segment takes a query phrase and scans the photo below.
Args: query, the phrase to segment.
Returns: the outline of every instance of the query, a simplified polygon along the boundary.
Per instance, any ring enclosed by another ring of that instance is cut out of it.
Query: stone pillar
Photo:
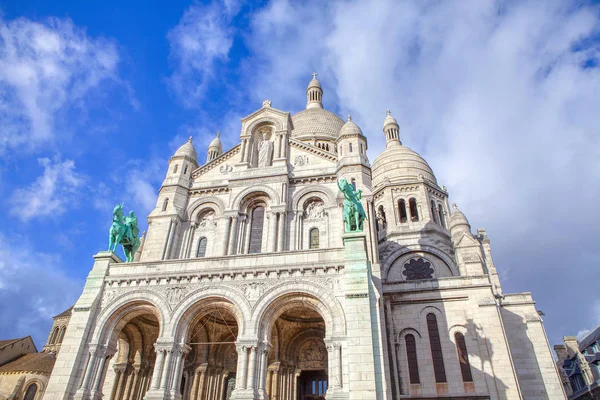
[[[125,400],[129,400],[131,392],[135,377],[135,372],[130,366],[129,368],[129,372],[127,376],[127,380],[124,391],[123,390],[123,395],[122,399]]]
[[[367,257],[366,236],[365,232],[351,232],[343,235],[344,251],[344,281],[345,291],[344,296],[345,309],[349,310],[346,315],[348,345],[347,350],[347,359],[349,382],[349,392],[358,398],[373,399],[382,399],[386,397],[386,385],[383,367],[383,350],[380,344],[382,336],[376,289],[371,280],[372,273],[370,264]]]
[[[273,368],[272,374],[271,385],[270,394],[270,398],[271,400],[275,400],[279,399],[279,378],[280,380],[279,373],[279,362],[276,362]]]
[[[164,390],[168,388],[169,380],[170,375],[172,375],[172,363],[173,365],[172,359],[174,355],[174,350],[172,349],[167,349],[166,352],[166,358],[164,363],[164,367],[162,373],[162,377],[159,389]]]
[[[246,378],[248,358],[248,348],[244,345],[239,345],[238,348],[238,358],[237,369],[238,373],[236,377],[236,389],[246,389]]]
[[[219,255],[227,255],[228,253],[228,246],[230,238],[230,234],[231,222],[229,217],[225,217],[227,218],[224,218],[224,232],[222,240],[221,250],[221,254]]]
[[[165,349],[158,347],[155,343],[155,351],[157,355],[156,357],[150,388],[153,389],[158,389],[159,387],[161,377],[164,366],[165,360]]]
[[[270,212],[269,223],[269,232],[268,251],[271,252],[275,252],[276,250],[277,227],[277,213],[276,213],[272,211]]]
[[[121,386],[123,380],[123,376],[124,366],[117,364],[114,365],[115,377],[112,392],[110,396],[110,400],[114,400],[118,399],[118,398],[117,394],[120,392]]]
[[[284,212],[280,212],[279,215],[279,223],[278,236],[278,240],[277,251],[284,251],[285,239],[285,231],[286,213]]]
[[[175,350],[174,375],[171,386],[171,398],[177,398],[181,396],[180,387],[185,357],[191,348],[186,345],[181,345]]]
[[[202,400],[203,393],[205,386],[206,376],[207,364],[203,364],[198,368],[200,371],[199,381],[198,384],[198,388],[192,400]]]
[[[247,384],[246,387],[250,389],[254,389],[256,387],[255,384],[256,361],[257,355],[257,347],[253,345],[250,349],[250,354],[248,372]]]
[[[240,152],[241,154],[240,162],[243,163],[246,161],[246,156],[245,152],[247,145],[247,139],[242,139],[241,142]]]
[[[90,345],[90,353],[88,362],[86,370],[82,384],[80,390],[84,392],[89,391],[94,379],[98,364],[99,355],[97,346],[93,345]]]
[[[195,232],[197,228],[196,222],[192,223],[189,230],[189,234],[186,251],[183,257],[183,258],[187,258],[196,257],[196,256],[195,252],[192,256],[192,250],[194,247],[194,240]]]
[[[266,376],[267,370],[268,352],[268,348],[262,348],[260,352],[259,373],[258,389],[261,391],[264,391],[265,387],[269,387],[265,385]]]
[[[230,234],[229,245],[229,249],[228,254],[230,255],[234,255],[235,253],[237,240],[238,232],[238,217],[237,215],[232,217],[232,221]]]
[[[104,381],[105,376],[108,368],[108,364],[114,353],[114,351],[109,355],[105,347],[102,347],[100,351],[98,363],[98,370],[93,381],[91,394],[93,399],[100,399],[103,397],[102,393],[102,389]]]

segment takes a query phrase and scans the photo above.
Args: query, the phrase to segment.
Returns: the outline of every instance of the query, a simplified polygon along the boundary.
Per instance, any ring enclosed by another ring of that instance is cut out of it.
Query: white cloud
[[[214,75],[216,66],[221,62],[227,61],[229,52],[233,43],[234,30],[228,25],[234,13],[239,9],[236,1],[227,1],[223,4],[217,1],[206,5],[195,4],[188,8],[182,17],[178,25],[169,32],[167,36],[170,46],[170,56],[175,66],[175,70],[169,81],[173,89],[183,103],[188,106],[197,105],[197,100],[205,94],[207,87]]]
[[[81,292],[82,282],[73,279],[66,275],[61,267],[62,261],[58,255],[36,253],[30,246],[25,238],[18,238],[10,237],[0,233],[0,337],[4,338],[17,337],[32,335],[39,350],[44,344],[54,316],[72,306]]]
[[[600,215],[595,211],[600,194],[600,139],[597,116],[600,97],[599,41],[590,39],[599,29],[597,6],[573,6],[560,1],[534,2],[469,1],[457,2],[388,1],[300,2],[274,0],[251,16],[250,29],[243,34],[250,54],[241,64],[241,73],[233,98],[242,93],[258,108],[262,99],[273,98],[275,107],[297,112],[305,103],[304,91],[312,70],[316,69],[323,85],[325,106],[342,114],[350,111],[369,139],[371,162],[384,147],[384,137],[381,131],[386,108],[390,108],[400,124],[403,143],[421,153],[431,164],[441,185],[445,185],[475,226],[487,226],[499,271],[510,270],[510,278],[504,282],[506,290],[531,290],[547,316],[545,320],[553,342],[590,324],[584,316],[565,311],[572,304],[587,304],[595,298],[595,267],[600,260],[593,250],[600,232]],[[188,86],[204,86],[210,74],[186,76]],[[233,102],[228,118],[238,110],[248,110],[247,103]],[[194,63],[178,66],[179,70],[196,68]],[[234,142],[239,131],[228,132]],[[569,292],[568,299],[554,294]],[[229,125],[231,121],[221,120],[217,124]]]
[[[71,160],[62,161],[58,159],[53,160],[46,158],[41,158],[37,160],[44,169],[43,173],[29,186],[25,188],[19,188],[14,191],[10,199],[10,213],[18,217],[23,221],[27,221],[33,218],[57,216],[64,214],[71,207],[73,202],[77,204],[77,196],[85,178],[75,170],[75,163]]]
[[[23,18],[7,21],[0,18],[0,123],[3,127],[0,131],[0,154],[9,149],[30,150],[52,141],[56,135],[56,119],[59,113],[63,112],[70,107],[81,107],[87,94],[93,89],[98,88],[100,83],[108,79],[117,80],[117,68],[119,57],[116,46],[113,42],[102,38],[89,38],[83,29],[78,28],[68,19],[49,18],[43,22],[36,22]]]

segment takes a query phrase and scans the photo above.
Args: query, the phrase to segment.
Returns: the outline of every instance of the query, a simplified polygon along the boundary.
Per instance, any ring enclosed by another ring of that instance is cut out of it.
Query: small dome
[[[222,151],[222,144],[220,138],[220,132],[217,132],[216,136],[211,142],[208,147],[209,149],[214,148],[219,149],[217,150]]]
[[[449,229],[452,231],[459,231],[470,232],[471,227],[465,215],[460,211],[455,203],[454,203],[452,207],[452,211],[449,222]]]
[[[349,114],[347,122],[344,124],[339,133],[339,136],[352,135],[363,135],[362,131],[358,125],[352,121],[352,119],[350,115]]]
[[[192,143],[192,137],[190,136],[187,142],[184,144],[175,152],[174,157],[179,157],[179,156],[183,157],[186,156],[193,159],[195,161],[197,161],[197,153]]]
[[[333,139],[337,139],[339,133],[345,122],[335,114],[326,110],[318,108],[310,108],[299,112],[291,117],[294,128],[292,132],[292,137],[300,140],[305,139],[311,139],[315,136],[327,136]]]
[[[385,131],[385,127],[391,124],[394,124],[398,126],[398,123],[396,119],[391,115],[391,111],[388,109],[387,111],[386,109],[387,115],[384,121],[384,129]]]
[[[374,161],[372,165],[372,177],[373,187],[377,187],[388,181],[392,183],[410,180],[411,181],[420,180],[420,176],[436,184],[438,183],[431,168],[425,160],[416,152],[398,142],[398,144],[393,146],[388,146]]]
[[[310,81],[308,85],[307,90],[313,88],[318,88],[322,89],[320,82],[316,77],[317,75],[316,71],[314,74],[313,72],[313,77],[311,81]]]

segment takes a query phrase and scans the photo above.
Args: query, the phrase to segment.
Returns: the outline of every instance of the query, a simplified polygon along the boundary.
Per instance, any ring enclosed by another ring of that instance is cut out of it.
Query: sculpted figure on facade
[[[268,132],[266,130],[262,132],[262,139],[259,145],[258,167],[264,167],[271,166],[272,162],[273,152],[273,143],[269,140],[268,136]]]
[[[128,217],[124,217],[123,212],[123,203],[116,205],[113,210],[113,222],[110,229],[109,236],[109,251],[115,251],[118,244],[122,245],[126,258],[126,262],[133,262],[135,253],[140,245],[138,222],[134,212],[131,210]]]
[[[362,191],[356,189],[344,178],[338,181],[338,186],[344,195],[344,206],[343,213],[345,225],[345,232],[361,232],[364,228],[363,224],[366,217],[364,209],[360,201],[362,196]]]

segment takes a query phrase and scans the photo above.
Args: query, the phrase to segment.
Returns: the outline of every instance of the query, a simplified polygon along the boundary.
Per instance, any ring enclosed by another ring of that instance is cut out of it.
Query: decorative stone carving
[[[209,211],[201,217],[201,218],[198,225],[200,228],[208,229],[213,228],[216,226],[216,215],[214,211]]]
[[[222,174],[226,174],[234,170],[232,166],[228,164],[225,164],[220,166],[219,170]]]
[[[299,363],[298,367],[301,369],[326,369],[327,363],[327,351],[324,342],[318,339],[313,339],[307,342],[300,348],[298,359]]]
[[[272,101],[270,100],[264,100],[262,103],[262,107],[272,107]]]
[[[164,293],[166,299],[169,304],[174,305],[178,303],[187,293],[190,290],[190,286],[176,286],[174,287],[170,287],[166,289]]]
[[[402,273],[408,280],[431,279],[433,278],[434,269],[431,267],[431,263],[422,258],[418,258],[416,259],[412,259],[404,265],[404,269]]]
[[[297,166],[302,166],[309,163],[309,159],[308,156],[304,155],[299,155],[295,157],[294,161],[294,165]]]
[[[325,217],[324,203],[321,201],[314,201],[310,203],[307,205],[305,213],[306,213],[306,219],[321,219]]]

